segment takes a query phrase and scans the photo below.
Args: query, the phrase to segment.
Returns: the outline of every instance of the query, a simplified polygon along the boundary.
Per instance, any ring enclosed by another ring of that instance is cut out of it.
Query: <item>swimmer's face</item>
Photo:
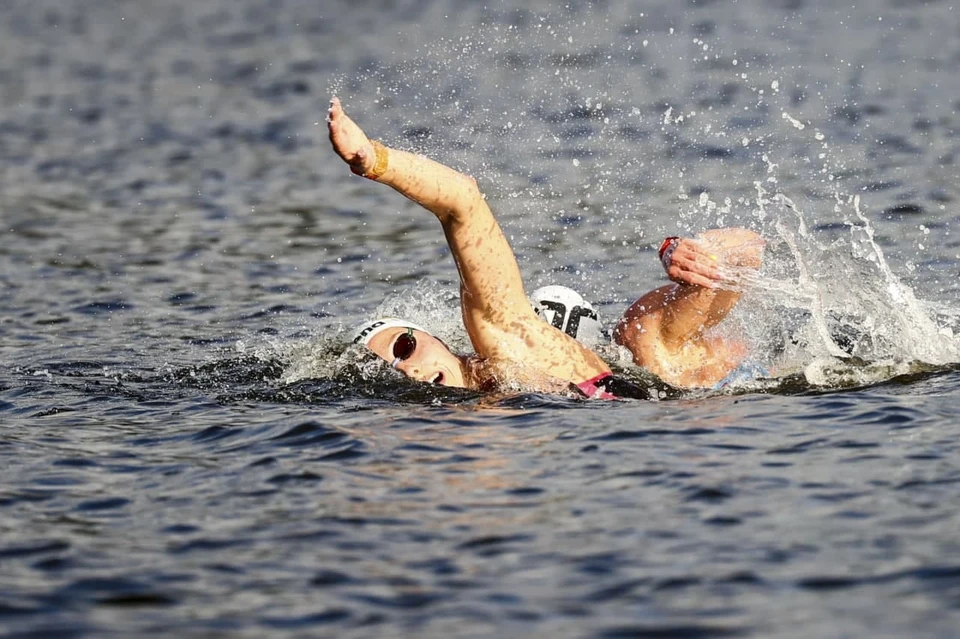
[[[370,340],[368,348],[408,377],[415,380],[453,387],[466,387],[460,359],[455,355],[438,339],[427,333],[402,327],[396,327],[381,331]]]

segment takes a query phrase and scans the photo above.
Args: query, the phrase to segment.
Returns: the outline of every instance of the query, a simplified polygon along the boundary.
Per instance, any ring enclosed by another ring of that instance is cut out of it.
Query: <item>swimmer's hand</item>
[[[706,288],[715,288],[723,280],[717,255],[711,252],[711,248],[696,240],[685,238],[678,238],[677,242],[670,255],[669,263],[665,262],[664,266],[667,274],[671,280],[680,284],[694,285]]]
[[[344,160],[355,174],[362,175],[369,173],[375,164],[376,160],[374,147],[372,143],[356,123],[346,115],[338,98],[334,96],[331,100],[327,120],[329,137],[334,150],[340,158]]]

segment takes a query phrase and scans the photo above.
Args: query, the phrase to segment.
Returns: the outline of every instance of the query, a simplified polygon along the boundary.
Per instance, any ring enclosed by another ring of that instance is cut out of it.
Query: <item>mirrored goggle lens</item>
[[[402,361],[407,359],[412,356],[416,349],[417,345],[416,340],[411,331],[398,336],[393,345],[392,351],[394,358]]]

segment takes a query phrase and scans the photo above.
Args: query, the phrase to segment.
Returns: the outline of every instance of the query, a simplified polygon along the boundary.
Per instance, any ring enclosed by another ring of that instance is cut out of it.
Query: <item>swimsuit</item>
[[[594,399],[636,399],[649,400],[671,398],[680,397],[680,391],[666,384],[643,386],[628,380],[615,376],[610,372],[606,372],[574,386],[587,398]]]
[[[645,400],[681,397],[682,393],[677,389],[666,384],[646,387],[625,379],[616,376],[610,372],[605,372],[574,386],[585,397],[589,399],[641,399]],[[713,386],[711,390],[720,390],[728,386],[742,383],[769,376],[769,371],[756,361],[746,360]]]
[[[610,393],[607,389],[607,385],[611,379],[614,379],[612,373],[606,372],[580,383],[575,386],[586,398],[595,399],[616,399],[616,396]]]

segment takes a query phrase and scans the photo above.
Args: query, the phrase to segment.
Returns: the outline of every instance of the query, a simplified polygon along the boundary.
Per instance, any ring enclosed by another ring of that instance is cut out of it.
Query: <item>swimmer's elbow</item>
[[[485,196],[481,193],[478,182],[473,176],[463,175],[463,189],[465,198],[471,201],[484,200]]]
[[[613,339],[616,344],[625,348],[631,353],[633,362],[637,365],[646,367],[655,360],[656,345],[658,341],[650,331],[654,327],[647,327],[644,318],[637,318],[623,317],[613,331]]]
[[[478,183],[473,177],[462,175],[458,185],[458,189],[453,194],[446,211],[446,217],[452,221],[463,222],[476,217],[478,211],[489,211],[485,196],[481,193]]]

